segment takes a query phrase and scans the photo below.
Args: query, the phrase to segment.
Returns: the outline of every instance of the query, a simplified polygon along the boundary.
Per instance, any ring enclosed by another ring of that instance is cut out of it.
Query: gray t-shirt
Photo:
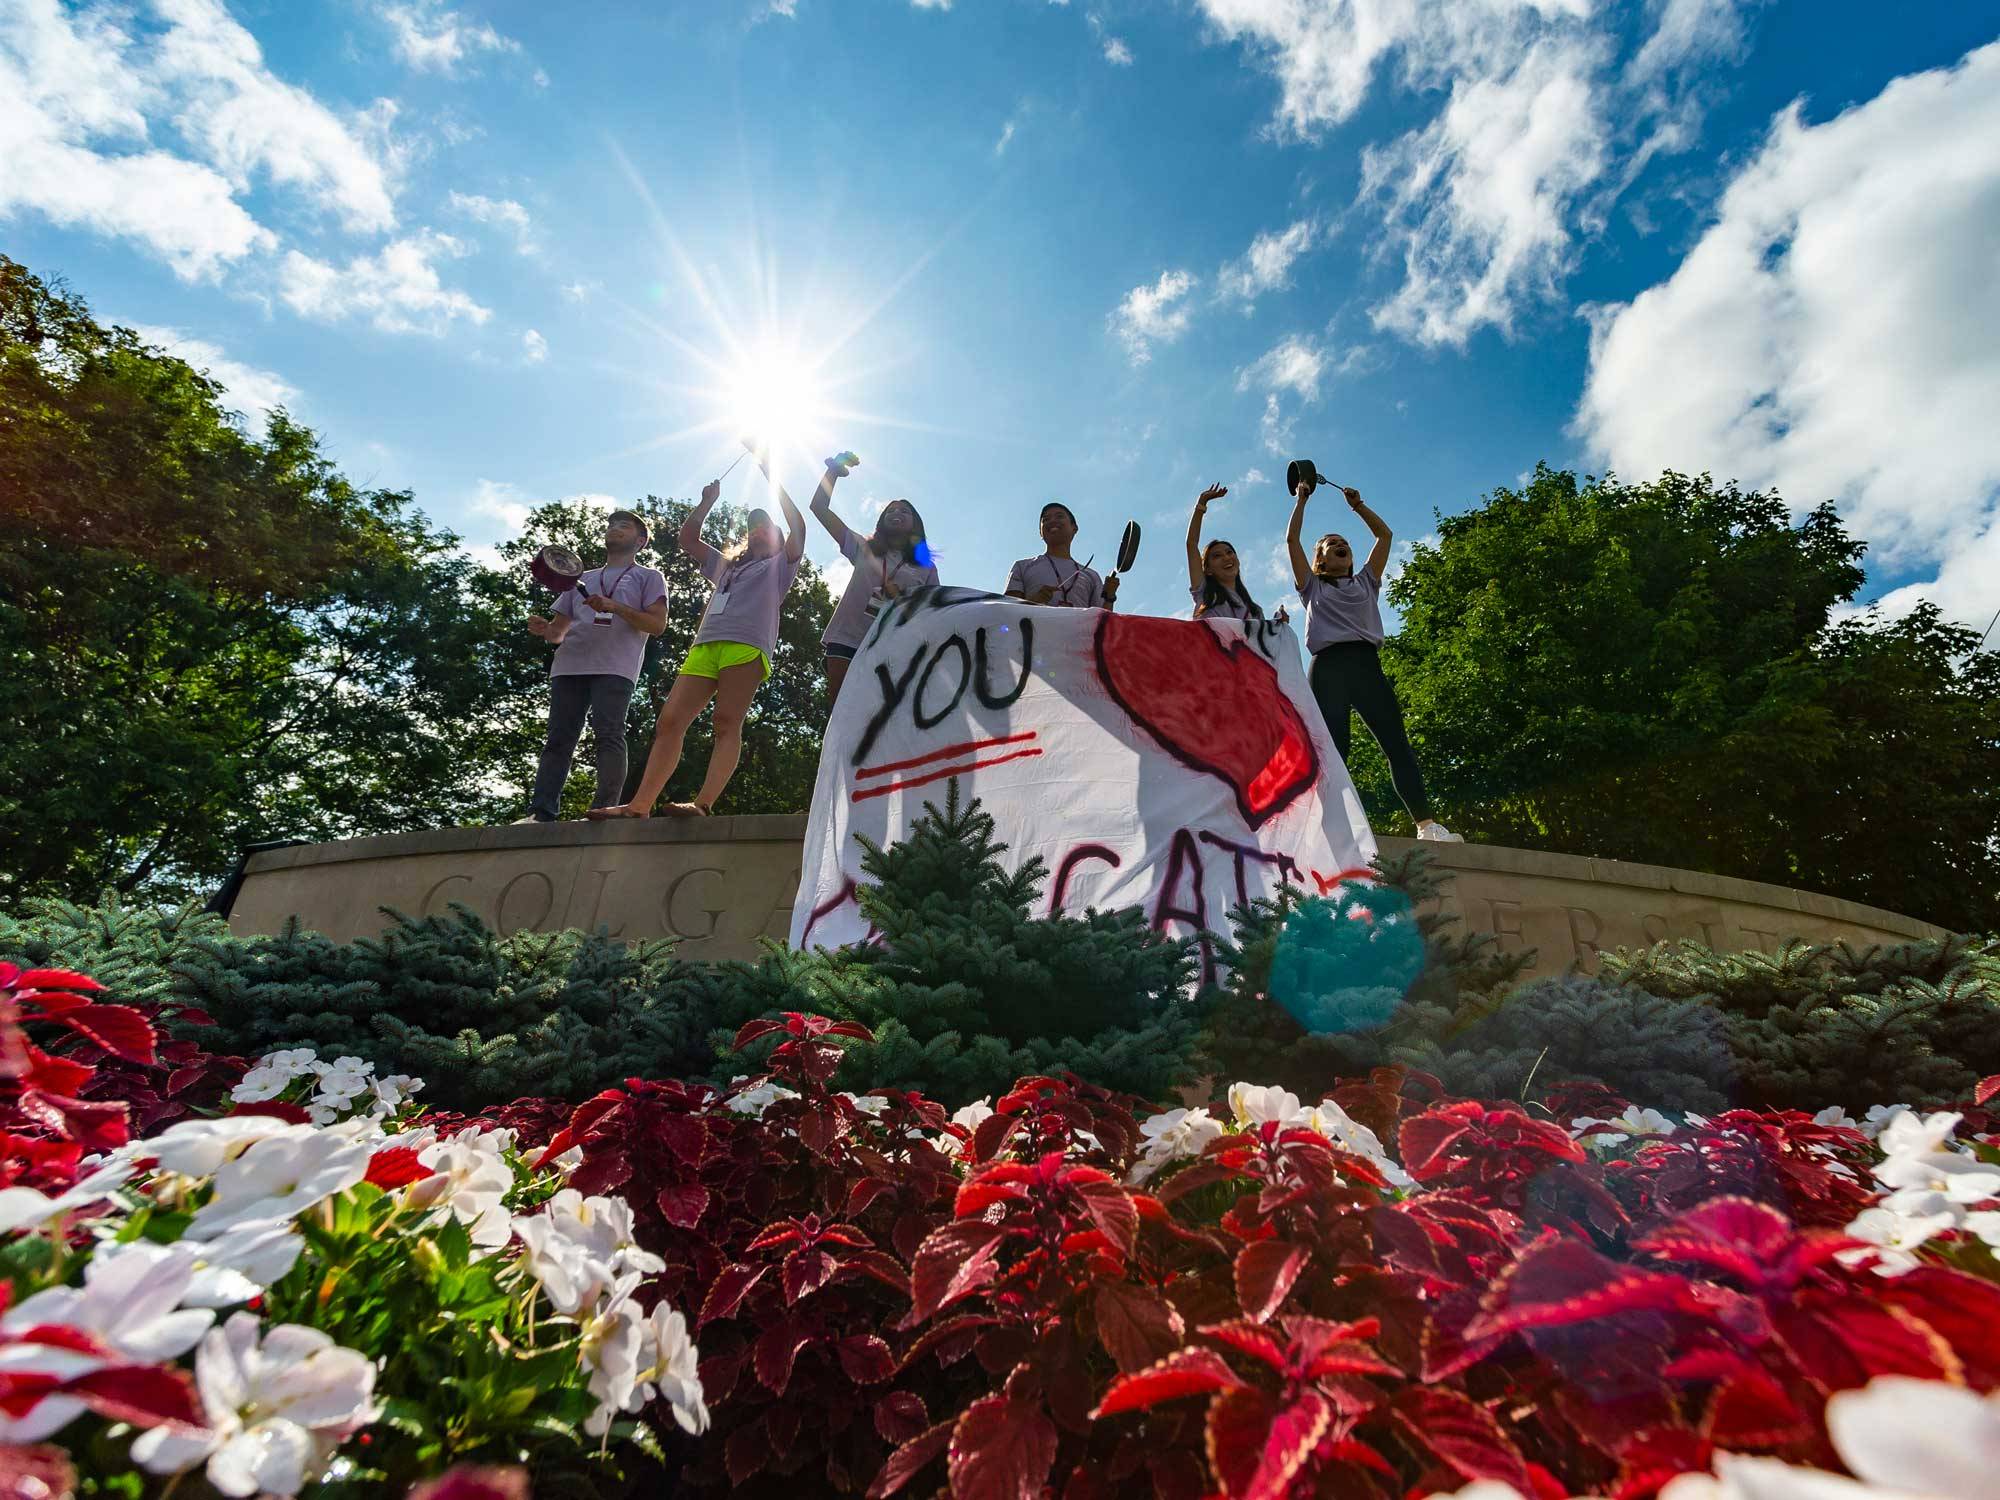
[[[1308,612],[1306,643],[1309,654],[1338,642],[1361,641],[1379,645],[1385,636],[1379,608],[1380,580],[1366,563],[1351,578],[1331,581],[1312,575],[1298,593]]]
[[[1045,553],[1036,557],[1017,561],[1010,571],[1004,592],[1031,597],[1041,588],[1052,587],[1055,591],[1047,604],[1097,609],[1103,605],[1103,580],[1095,570],[1077,563],[1072,559],[1057,559]]]
[[[701,570],[716,586],[703,615],[693,645],[723,642],[753,646],[770,655],[778,638],[782,601],[796,577],[802,561],[790,559],[783,548],[770,556],[731,563],[711,548],[700,561]]]
[[[647,636],[622,618],[611,614],[601,621],[585,600],[598,593],[643,612],[667,596],[666,580],[660,570],[636,565],[614,565],[587,571],[574,587],[558,597],[553,610],[572,621],[551,662],[551,676],[604,674],[621,676],[635,682],[642,667]]]
[[[867,544],[867,538],[849,528],[841,549],[853,566],[853,573],[822,637],[823,645],[859,647],[877,607],[884,601],[876,597],[882,587],[886,569],[888,580],[900,594],[939,583],[936,567],[906,560],[900,550],[878,557]]]
[[[1251,604],[1238,593],[1220,585],[1221,600],[1204,608],[1205,586],[1190,586],[1190,593],[1198,613],[1197,618],[1228,618],[1240,620],[1254,618]]]

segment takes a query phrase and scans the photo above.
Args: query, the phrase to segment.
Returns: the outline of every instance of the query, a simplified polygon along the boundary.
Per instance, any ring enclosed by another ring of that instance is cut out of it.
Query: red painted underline
[[[943,778],[997,765],[1022,758],[1041,756],[1044,752],[1039,748],[1033,748],[960,765],[949,766],[925,775],[853,793],[850,800],[856,802],[888,794],[892,792],[919,787]]]
[[[1028,731],[1023,733],[956,744],[913,758],[859,770],[856,774],[857,780],[887,774],[940,760],[995,747],[1034,739],[1038,731]]]

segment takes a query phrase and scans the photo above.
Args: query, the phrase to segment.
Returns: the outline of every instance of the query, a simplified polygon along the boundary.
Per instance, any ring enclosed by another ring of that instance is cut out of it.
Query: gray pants
[[[559,815],[559,801],[587,713],[596,743],[596,785],[592,806],[603,807],[621,802],[627,772],[626,717],[635,682],[614,674],[570,674],[551,678],[551,708],[547,736],[541,755],[530,805],[531,813],[552,818]]]

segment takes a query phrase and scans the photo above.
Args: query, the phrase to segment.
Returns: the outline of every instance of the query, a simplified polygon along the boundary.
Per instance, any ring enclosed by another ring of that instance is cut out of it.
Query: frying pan
[[[536,582],[558,594],[575,587],[585,569],[583,562],[575,553],[560,545],[552,544],[538,550],[530,560],[530,572]]]

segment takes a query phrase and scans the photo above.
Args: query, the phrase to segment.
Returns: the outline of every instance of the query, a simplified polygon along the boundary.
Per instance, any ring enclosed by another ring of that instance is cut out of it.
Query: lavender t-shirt
[[[1238,593],[1223,586],[1219,586],[1223,597],[1220,601],[1203,609],[1206,587],[1190,585],[1190,594],[1197,609],[1199,618],[1228,618],[1240,620],[1253,618],[1253,606]]]
[[[636,682],[642,665],[647,635],[620,617],[613,614],[607,623],[597,623],[597,613],[585,601],[589,596],[600,593],[641,612],[667,597],[666,581],[661,571],[640,565],[614,565],[585,572],[576,586],[558,597],[553,612],[569,617],[571,623],[552,660],[551,676],[613,674]]]
[[[1042,587],[1052,587],[1054,592],[1047,604],[1087,608],[1102,608],[1103,580],[1094,569],[1075,563],[1073,559],[1057,559],[1045,553],[1037,557],[1017,561],[1011,569],[1004,592],[1017,593],[1028,599]]]
[[[802,561],[791,559],[783,549],[766,557],[731,563],[712,548],[701,558],[700,569],[715,585],[692,644],[737,643],[758,648],[768,656],[776,647],[782,602],[797,575]]]
[[[1335,643],[1358,641],[1379,645],[1385,636],[1379,606],[1380,580],[1367,563],[1350,578],[1330,581],[1312,574],[1298,592],[1308,611],[1306,643],[1309,654]]]
[[[852,575],[823,635],[823,644],[857,648],[865,636],[872,614],[869,605],[883,585],[885,572],[899,594],[939,583],[936,567],[906,560],[898,550],[879,558],[867,544],[867,539],[849,528],[840,549],[853,565]]]

